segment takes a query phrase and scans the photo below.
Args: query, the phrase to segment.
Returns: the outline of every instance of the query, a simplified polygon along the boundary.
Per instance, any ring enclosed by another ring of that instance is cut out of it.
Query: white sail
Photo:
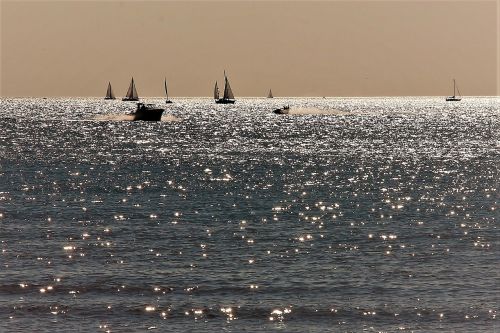
[[[273,95],[271,90],[271,88],[267,97],[269,98],[273,98]]]

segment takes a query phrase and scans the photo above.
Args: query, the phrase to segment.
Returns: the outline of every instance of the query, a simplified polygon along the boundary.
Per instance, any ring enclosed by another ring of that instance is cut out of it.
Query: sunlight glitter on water
[[[3,273],[0,279],[0,296],[7,306],[0,308],[0,315],[22,321],[29,327],[48,331],[55,326],[44,315],[56,316],[62,331],[93,317],[105,330],[182,329],[196,321],[193,331],[248,330],[259,332],[281,329],[306,332],[313,321],[319,330],[359,331],[363,328],[391,332],[401,327],[415,331],[449,330],[487,332],[495,325],[497,307],[494,296],[495,279],[491,272],[496,266],[498,194],[498,101],[490,99],[468,100],[453,106],[434,98],[396,99],[353,99],[290,99],[297,108],[338,108],[351,113],[347,116],[304,115],[280,118],[268,111],[284,100],[244,99],[228,109],[213,106],[209,99],[183,99],[166,110],[182,121],[151,124],[93,120],[98,116],[126,113],[133,105],[89,99],[27,100],[3,99],[0,110],[16,121],[2,121],[0,160],[0,214]],[[16,325],[1,322],[0,330],[15,331]],[[273,323],[287,326],[265,326],[271,316]],[[71,314],[72,322],[60,314]],[[24,307],[17,306],[21,295]]]

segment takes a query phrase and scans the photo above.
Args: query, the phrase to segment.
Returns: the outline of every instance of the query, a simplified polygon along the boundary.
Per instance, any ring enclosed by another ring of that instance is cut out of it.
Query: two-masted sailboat
[[[450,96],[446,98],[446,101],[461,101],[461,96],[457,86],[456,85],[455,79],[453,79],[453,87],[454,85],[453,92],[453,96]],[[458,94],[459,97],[456,96],[456,92],[457,90]]]
[[[115,98],[115,96],[112,90],[112,88],[110,82],[108,82],[108,86],[105,98],[103,99],[108,100],[114,100]]]
[[[269,93],[267,97],[268,98],[273,98],[273,95],[271,90],[270,88]]]
[[[174,103],[169,99],[168,94],[167,85],[167,81],[165,77],[164,85],[166,97],[166,101],[164,102],[167,104],[169,104]]]
[[[139,99],[135,85],[133,77],[132,78],[132,79],[126,95],[126,96],[122,98],[122,101],[138,101]]]
[[[234,104],[236,100],[235,99],[232,91],[227,77],[225,71],[224,72],[225,84],[223,97],[221,98],[220,98],[218,85],[216,80],[216,83],[215,81],[214,94],[214,98],[216,103],[219,104]]]

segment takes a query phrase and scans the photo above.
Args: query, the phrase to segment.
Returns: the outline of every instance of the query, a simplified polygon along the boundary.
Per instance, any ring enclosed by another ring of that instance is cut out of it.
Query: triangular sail
[[[454,84],[454,88],[453,97],[456,97],[456,93],[455,91],[459,92],[458,93],[458,96],[462,97],[461,96],[461,95],[457,85],[456,86],[456,82],[454,78],[453,80]]]
[[[138,99],[138,95],[135,84],[132,80],[133,86],[133,92],[132,96],[134,99]]]
[[[232,91],[228,80],[226,76],[225,79],[225,85],[223,99],[228,100],[233,100],[235,99]]]
[[[114,96],[110,82],[108,82],[108,86],[107,91],[105,98],[106,99],[115,99],[115,96]]]
[[[214,90],[214,99],[217,100],[219,99],[219,90],[218,85],[216,80]]]
[[[164,87],[165,87],[166,98],[168,101],[168,97],[167,82],[165,77]]]
[[[269,98],[273,98],[273,95],[271,90],[270,88],[269,93],[267,97]]]
[[[138,100],[138,94],[135,85],[133,77],[132,79],[129,88],[126,95],[126,98],[130,100]]]

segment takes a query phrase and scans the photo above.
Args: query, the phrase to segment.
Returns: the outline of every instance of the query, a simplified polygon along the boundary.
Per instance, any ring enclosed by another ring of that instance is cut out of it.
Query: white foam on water
[[[293,107],[289,109],[288,114],[293,115],[336,115],[341,116],[350,114],[350,112],[343,111],[336,109],[322,109],[311,107]]]
[[[110,114],[108,115],[100,115],[95,118],[95,120],[102,121],[132,121],[134,117],[133,115],[125,114],[119,115],[121,114]]]
[[[101,115],[96,117],[95,120],[102,121],[133,121],[134,117],[133,115],[127,114],[110,114],[108,115]],[[161,122],[169,122],[180,121],[181,119],[172,115],[166,115],[161,118]]]

